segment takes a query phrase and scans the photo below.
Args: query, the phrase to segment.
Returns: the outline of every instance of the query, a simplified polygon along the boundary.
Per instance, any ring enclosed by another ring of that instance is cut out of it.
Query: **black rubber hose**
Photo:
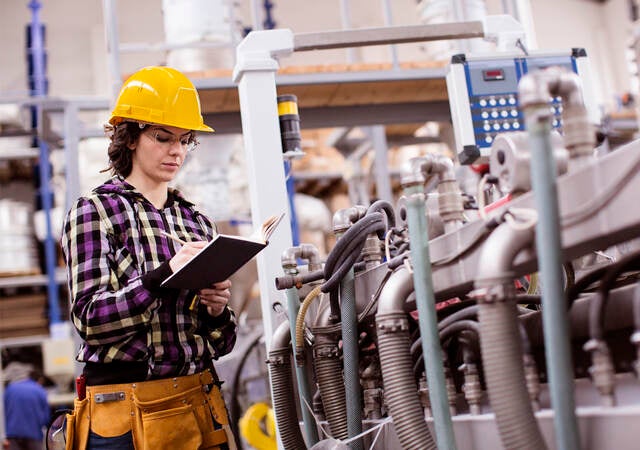
[[[584,275],[576,281],[574,285],[570,287],[567,293],[567,297],[569,308],[573,303],[584,290],[589,286],[603,277],[608,269],[612,266],[610,265],[606,266],[600,267]]]
[[[339,260],[345,251],[355,238],[361,235],[364,229],[370,226],[371,224],[379,222],[383,224],[383,218],[381,213],[376,213],[365,216],[353,224],[337,241],[335,245],[329,254],[325,263],[325,273],[332,273]]]
[[[640,270],[640,252],[636,252],[632,254],[626,255],[617,262],[610,266],[603,277],[598,290],[592,299],[589,310],[589,321],[590,335],[592,339],[602,340],[604,337],[604,330],[605,312],[610,290],[612,289],[620,274],[632,270]]]
[[[475,334],[475,342],[479,343],[480,330],[478,322],[474,320],[460,319],[446,324],[445,326],[441,326],[441,323],[438,324],[440,342],[443,344],[455,335],[467,331],[471,331],[471,334]],[[413,366],[414,375],[417,377],[424,371],[424,357],[422,351],[421,342],[420,338],[411,345],[410,351],[412,355],[419,351],[421,352],[415,359]],[[468,315],[477,315],[477,306],[473,314],[470,310]]]
[[[334,289],[337,288],[344,278],[348,271],[352,269],[357,261],[364,246],[365,239],[360,241],[356,241],[356,246],[355,251],[347,255],[345,259],[340,262],[337,268],[323,284],[321,288],[322,292],[329,292]]]
[[[327,258],[325,265],[325,274],[334,272],[336,266],[339,266],[341,261],[347,258],[355,249],[363,244],[369,234],[383,228],[384,226],[383,217],[379,212],[375,215],[366,216],[346,231],[338,240],[338,242],[344,242],[344,246],[338,247],[331,251]]]
[[[386,231],[394,227],[395,227],[395,212],[391,203],[385,200],[377,200],[369,206],[366,213],[367,215],[376,212],[382,212],[386,215],[385,229],[378,232],[378,236],[380,240],[384,240]]]
[[[337,323],[341,321],[341,312],[339,300],[339,289],[336,287],[329,292],[329,299],[330,309],[331,323]]]
[[[459,320],[468,319],[472,319],[476,317],[479,309],[479,305],[475,304],[466,307],[449,315],[438,322],[438,330],[440,331],[446,327]],[[528,298],[530,297],[538,303],[540,302],[540,298],[537,296],[529,296],[525,299],[518,296],[516,299],[518,303],[535,303]],[[519,314],[527,312],[535,312],[532,310],[526,310],[526,308],[519,308],[518,311]]]
[[[471,331],[475,336],[479,337],[480,333],[480,328],[478,322],[474,320],[460,320],[443,328],[439,333],[440,342],[444,342],[450,338],[454,335],[463,331]]]
[[[336,251],[336,246],[330,253],[325,264],[325,283],[323,283],[321,290],[326,293],[330,291],[340,283],[346,274],[354,265],[359,257],[365,242],[367,235],[377,231],[379,229],[384,227],[381,214],[376,212],[376,215],[366,216],[355,224],[339,239],[337,244],[344,241],[345,245],[340,248],[340,251]],[[359,226],[357,229],[358,233],[350,233],[360,222],[366,222],[365,226]]]

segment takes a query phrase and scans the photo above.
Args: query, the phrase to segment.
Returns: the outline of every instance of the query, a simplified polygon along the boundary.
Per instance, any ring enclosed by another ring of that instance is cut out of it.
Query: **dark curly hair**
[[[129,147],[136,144],[144,128],[141,128],[139,123],[135,122],[122,122],[112,129],[111,141],[108,148],[109,166],[100,172],[111,171],[113,175],[118,175],[124,178],[130,175],[132,168],[132,154],[133,150]]]

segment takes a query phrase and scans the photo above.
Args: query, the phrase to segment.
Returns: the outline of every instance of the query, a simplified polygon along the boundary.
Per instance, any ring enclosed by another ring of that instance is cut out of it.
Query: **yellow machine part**
[[[267,403],[259,402],[250,406],[239,422],[240,432],[245,441],[257,450],[277,450],[277,446],[275,424],[274,413],[272,408]]]

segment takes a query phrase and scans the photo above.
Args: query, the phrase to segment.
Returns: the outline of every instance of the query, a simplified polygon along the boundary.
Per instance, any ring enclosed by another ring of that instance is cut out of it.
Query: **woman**
[[[67,215],[62,240],[62,247],[68,271],[72,320],[82,340],[78,360],[85,363],[73,414],[67,416],[67,449],[164,449],[235,448],[212,360],[231,351],[236,339],[236,318],[228,305],[231,283],[227,279],[199,292],[161,288],[161,282],[198,252],[215,233],[215,224],[169,186],[183,164],[188,152],[197,147],[196,131],[213,132],[202,120],[198,95],[192,83],[179,71],[165,67],[147,67],[133,74],[124,84],[109,121],[110,145],[108,150],[109,164],[113,177],[76,202]],[[181,246],[161,233],[171,233],[187,243]],[[86,383],[86,395],[81,387]]]

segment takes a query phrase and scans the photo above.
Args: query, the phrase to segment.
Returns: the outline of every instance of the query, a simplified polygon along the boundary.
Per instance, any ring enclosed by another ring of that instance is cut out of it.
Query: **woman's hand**
[[[206,241],[194,241],[185,243],[171,259],[169,262],[169,266],[174,273],[184,265],[204,247],[209,243]]]
[[[231,285],[231,280],[226,280],[224,281],[213,284],[211,288],[206,288],[199,291],[198,294],[200,298],[200,302],[207,307],[207,311],[211,316],[216,317],[222,314],[230,299],[231,295],[230,289]]]

